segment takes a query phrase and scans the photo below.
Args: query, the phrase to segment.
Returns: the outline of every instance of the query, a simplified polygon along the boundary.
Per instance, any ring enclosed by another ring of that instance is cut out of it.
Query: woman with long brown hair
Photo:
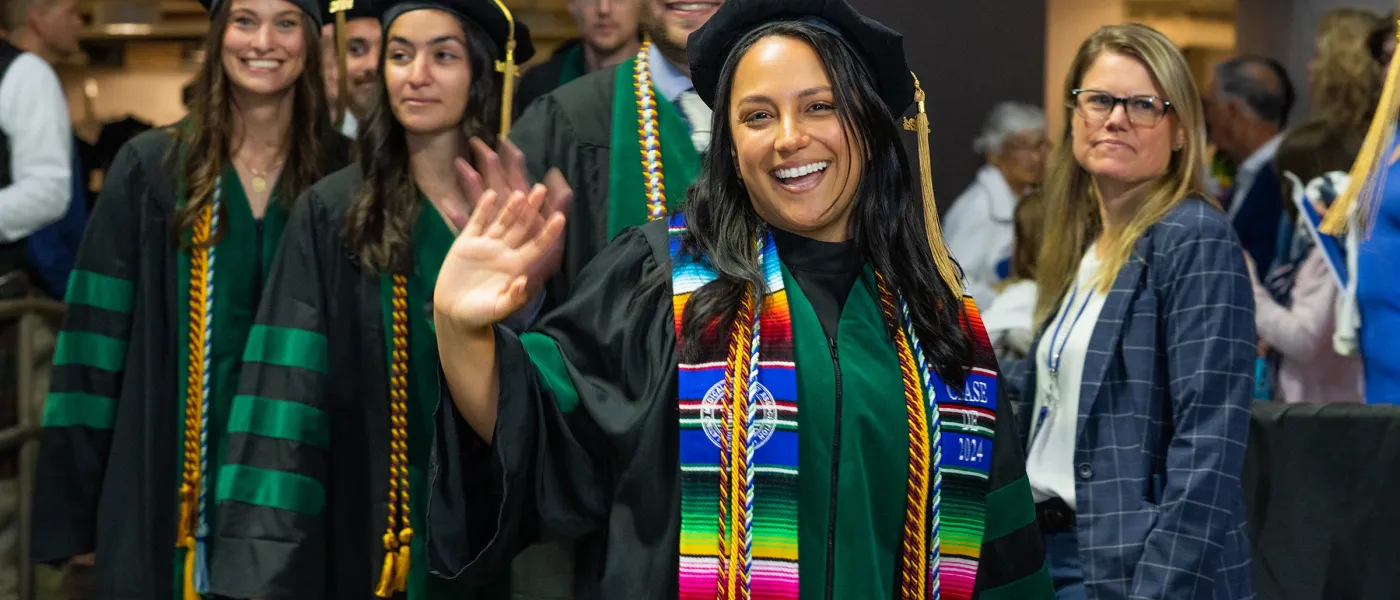
[[[52,389],[46,404],[35,495],[35,559],[54,564],[96,551],[96,595],[106,598],[195,598],[207,590],[207,560],[214,514],[222,440],[262,284],[294,200],[317,179],[345,163],[347,144],[331,130],[320,71],[319,6],[311,0],[215,0],[209,9],[212,20],[189,117],[175,125],[143,134],[126,144],[112,166],[79,252],[66,299],[70,310],[55,353]]]
[[[1059,600],[1142,597],[1190,600],[1244,600],[1253,597],[1240,477],[1249,425],[1255,342],[1252,290],[1243,251],[1225,214],[1201,195],[1206,133],[1200,96],[1184,57],[1166,36],[1141,24],[1102,27],[1086,39],[1069,69],[1062,97],[1067,128],[1050,161],[1044,191],[1047,215],[1036,277],[1039,289],[1035,317],[1040,333],[1026,360],[1007,371],[1018,401],[1019,432],[1028,437],[1026,467]]]
[[[537,212],[545,193],[483,196],[444,263],[434,296],[434,316],[446,382],[438,423],[429,546],[434,567],[445,576],[480,577],[539,539],[578,539],[579,599],[778,599],[1043,600],[1052,597],[1008,405],[998,401],[996,363],[978,314],[940,237],[925,139],[916,164],[906,153],[897,126],[906,122],[927,135],[922,89],[907,67],[901,36],[839,0],[727,0],[690,39],[687,52],[697,93],[713,110],[711,143],[682,213],[624,230],[582,273],[569,299],[520,336],[498,324],[523,304],[567,218],[554,211]],[[918,117],[898,119],[914,103]]]
[[[1308,64],[1309,74],[1310,117],[1330,120],[1350,129],[1358,135],[1364,135],[1372,120],[1384,81],[1383,76],[1384,65],[1378,63],[1372,49],[1372,34],[1383,27],[1384,22],[1378,13],[1362,8],[1346,7],[1328,11],[1318,23],[1315,39],[1315,56]]]
[[[227,597],[307,600],[385,598],[473,600],[503,598],[508,592],[498,579],[480,588],[431,578],[426,565],[426,505],[433,416],[438,402],[438,358],[429,309],[439,266],[457,234],[448,223],[470,209],[454,163],[470,154],[471,143],[495,147],[510,109],[498,61],[528,60],[533,52],[527,28],[495,0],[410,0],[379,5],[384,43],[373,101],[360,132],[357,163],[313,185],[290,218],[286,244],[276,262],[246,351],[250,361],[232,410],[224,485],[217,496],[221,514],[212,580],[216,594]]]

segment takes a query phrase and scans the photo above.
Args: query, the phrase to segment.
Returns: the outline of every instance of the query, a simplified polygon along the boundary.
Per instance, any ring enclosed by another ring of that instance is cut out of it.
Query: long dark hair
[[[749,284],[762,291],[764,283],[753,244],[764,223],[752,207],[748,192],[739,178],[731,144],[717,142],[732,140],[729,99],[738,62],[758,41],[771,36],[786,36],[809,44],[819,55],[834,92],[836,109],[848,137],[856,143],[852,158],[869,157],[854,197],[850,231],[856,249],[909,304],[912,320],[932,366],[945,381],[960,388],[974,359],[973,345],[961,328],[962,302],[940,278],[927,243],[922,203],[915,194],[917,187],[893,116],[873,87],[871,72],[844,40],[810,23],[774,21],[746,34],[729,54],[721,72],[712,122],[713,140],[697,180],[690,189],[685,211],[689,228],[682,247],[690,256],[707,261],[719,278],[694,292],[683,314],[682,333],[687,342],[683,353],[694,358],[703,339],[717,323],[725,331],[736,317],[742,295]]]
[[[422,209],[410,168],[405,129],[394,115],[384,80],[387,51],[381,53],[375,94],[358,142],[358,161],[365,180],[347,212],[343,233],[346,245],[363,268],[375,274],[406,270],[412,266],[412,236],[415,223]],[[456,17],[467,39],[467,53],[472,75],[465,111],[460,127],[463,142],[475,136],[495,148],[500,121],[501,76],[494,68],[498,53],[484,30],[469,20]]]
[[[174,224],[174,234],[180,246],[188,248],[190,241],[183,239],[182,233],[191,229],[212,198],[220,176],[236,151],[233,89],[222,62],[223,37],[231,18],[232,1],[226,1],[218,8],[203,45],[205,59],[193,83],[189,114],[184,125],[172,128],[177,140],[168,159],[180,170],[187,201],[178,212]],[[286,136],[286,155],[277,190],[277,204],[289,208],[303,192],[323,176],[324,149],[322,144],[331,130],[322,77],[322,59],[318,50],[320,31],[311,18],[303,13],[301,21],[305,49],[303,70],[293,84],[292,118]],[[228,218],[222,218],[223,225],[205,245],[213,246],[227,229]]]

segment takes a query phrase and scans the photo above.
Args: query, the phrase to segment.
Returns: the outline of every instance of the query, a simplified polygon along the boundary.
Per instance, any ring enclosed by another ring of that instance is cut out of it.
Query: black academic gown
[[[542,97],[527,108],[510,134],[511,140],[525,155],[528,170],[533,180],[542,182],[549,168],[558,168],[573,188],[574,198],[565,231],[565,248],[561,267],[545,287],[549,305],[556,305],[566,297],[577,275],[608,243],[611,138],[617,67],[610,67],[591,73]],[[644,210],[645,199],[638,197],[639,210]]]
[[[230,428],[221,489],[211,577],[211,591],[221,596],[275,600],[368,600],[374,597],[384,560],[390,489],[390,428],[389,342],[384,278],[360,268],[342,238],[345,213],[363,178],[354,164],[318,182],[301,199],[289,219],[283,245],[273,266],[245,355],[245,366],[231,420],[247,426]],[[477,588],[430,577],[425,554],[428,462],[440,384],[435,337],[431,328],[431,294],[438,270],[454,236],[425,198],[413,235],[414,270],[408,281],[409,354],[407,432],[410,479],[411,570],[405,600],[495,600],[507,597],[503,580]]]
[[[578,598],[656,600],[676,598],[680,515],[675,337],[666,222],[655,222],[623,232],[580,276],[572,296],[523,338],[498,327],[496,335],[501,395],[493,446],[487,447],[464,422],[447,395],[440,411],[429,539],[434,571],[449,577],[490,576],[523,546],[539,539],[584,537],[578,553]],[[799,557],[803,598],[891,598],[896,586],[896,554],[904,502],[907,427],[902,399],[888,394],[901,388],[896,358],[872,294],[872,278],[847,251],[789,235],[778,235],[779,254],[795,285],[789,284],[800,395]],[[999,401],[977,591],[981,600],[1041,600],[1053,597],[1009,405]],[[841,375],[833,377],[828,345],[840,358]],[[838,468],[841,486],[831,489]]]
[[[50,391],[45,410],[34,494],[34,561],[57,564],[79,555],[97,552],[96,597],[117,600],[148,600],[174,597],[180,588],[183,549],[176,549],[183,432],[186,347],[183,316],[188,314],[186,260],[174,247],[171,225],[181,190],[169,130],[159,129],[140,134],[125,145],[110,168],[78,254],[68,292],[68,313],[58,339]],[[225,275],[237,269],[241,280],[216,292],[216,312],[227,310],[227,319],[215,321],[212,368],[216,394],[210,410],[211,463],[217,464],[217,435],[227,407],[221,393],[237,380],[243,339],[257,304],[263,277],[263,253],[270,254],[279,241],[274,233],[256,242],[257,227],[230,232],[244,242],[234,247],[223,243]],[[327,173],[348,161],[348,144],[338,136],[327,136],[321,168]],[[254,225],[245,200],[240,210],[226,199],[242,191],[226,170],[224,190],[228,211],[242,210],[233,222]],[[269,220],[277,210],[269,206]]]
[[[521,78],[516,94],[516,105],[520,110],[526,109],[536,100],[554,90],[573,81],[587,73],[583,52],[583,41],[579,39],[571,39],[561,44],[548,60],[529,69]]]

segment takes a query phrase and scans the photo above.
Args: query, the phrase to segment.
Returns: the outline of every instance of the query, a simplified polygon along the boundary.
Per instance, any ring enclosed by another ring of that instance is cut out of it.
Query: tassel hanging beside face
[[[931,176],[931,153],[928,138],[930,131],[925,106],[925,93],[922,89],[917,77],[911,73],[915,86],[915,98],[918,109],[917,117],[903,120],[905,130],[915,132],[918,143],[921,191],[927,240],[936,267],[945,284],[951,289],[956,297],[963,296],[963,286],[958,270],[943,241]]]

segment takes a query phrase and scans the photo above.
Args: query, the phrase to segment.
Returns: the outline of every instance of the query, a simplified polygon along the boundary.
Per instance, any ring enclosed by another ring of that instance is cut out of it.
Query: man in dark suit
[[[1258,268],[1267,271],[1276,255],[1283,216],[1284,199],[1280,176],[1272,165],[1295,98],[1294,89],[1285,68],[1275,60],[1253,55],[1242,55],[1226,61],[1217,67],[1214,80],[1204,99],[1211,141],[1238,166],[1233,186],[1221,199],[1242,244]]]

